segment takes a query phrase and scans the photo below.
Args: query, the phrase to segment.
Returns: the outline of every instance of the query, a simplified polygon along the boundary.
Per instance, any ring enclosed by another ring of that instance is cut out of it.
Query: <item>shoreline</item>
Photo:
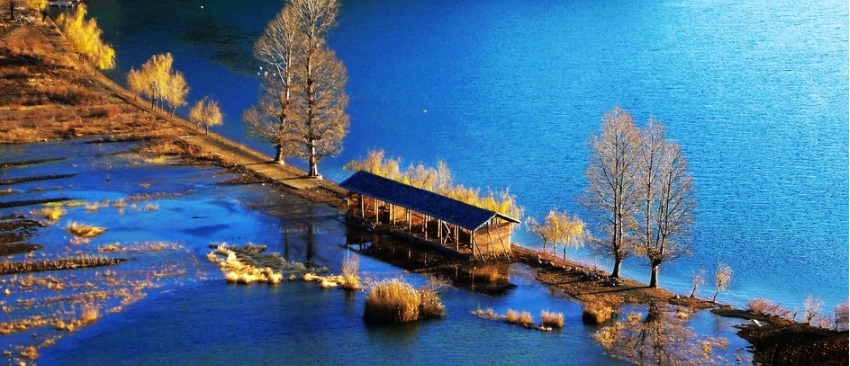
[[[52,25],[36,25],[32,26],[3,24],[2,37],[5,42],[26,32],[53,46],[55,59],[39,60],[38,51],[24,59],[24,73],[41,72],[44,86],[53,79],[74,78],[68,81],[80,80],[82,84],[88,83],[89,91],[78,91],[92,102],[72,105],[75,110],[66,121],[54,121],[54,131],[46,131],[47,127],[35,124],[31,134],[21,133],[15,143],[28,143],[54,139],[71,139],[84,136],[103,136],[102,142],[140,140],[151,142],[142,153],[183,157],[184,163],[195,164],[208,163],[242,174],[243,178],[233,184],[270,183],[285,191],[302,197],[313,203],[322,203],[338,209],[343,208],[344,191],[333,182],[303,178],[307,173],[293,166],[273,164],[271,158],[248,147],[213,133],[206,135],[182,118],[172,117],[166,112],[147,106],[147,102],[136,98],[129,92],[111,80],[74,60],[75,56]],[[729,314],[747,315],[747,311],[726,306],[719,306],[706,300],[679,296],[663,289],[649,289],[645,284],[629,279],[621,278],[623,285],[615,288],[605,286],[585,277],[592,273],[604,274],[586,266],[514,244],[513,262],[523,263],[535,269],[535,279],[552,288],[558,288],[585,305],[603,296],[619,298],[613,300],[631,304],[644,304],[654,301],[700,309],[720,309]],[[65,113],[66,105],[39,94],[47,91],[30,85],[31,77],[15,79],[4,79],[3,87],[35,92],[26,96],[35,100],[34,104],[23,103],[8,117],[11,122],[17,117],[38,119],[33,113]],[[775,336],[772,332],[796,328],[796,335],[811,327],[797,323],[785,324],[773,319],[764,319],[771,323],[764,330],[752,329],[751,334],[743,331],[755,326],[744,327],[741,333],[748,334],[747,340],[755,346],[754,361],[763,362],[768,359],[757,355],[769,352],[769,364],[783,365],[782,360],[776,358],[777,351],[768,349],[763,340]],[[408,256],[408,269],[425,272],[436,271],[465,270],[473,285],[476,278],[476,266],[481,262],[447,259],[437,254],[431,254],[431,266],[426,253],[424,261],[411,264]],[[806,354],[805,345],[795,343],[785,347]],[[846,364],[847,333],[840,333],[844,340],[843,362],[837,364]],[[388,262],[405,269],[404,262]],[[782,356],[786,363],[794,360],[793,356]],[[6,111],[8,106],[0,103],[0,111]],[[6,82],[28,83],[24,87]],[[73,117],[77,117],[78,124],[71,126]],[[826,358],[808,362],[831,361]],[[8,122],[0,118],[0,126]],[[500,260],[490,264],[503,265]]]

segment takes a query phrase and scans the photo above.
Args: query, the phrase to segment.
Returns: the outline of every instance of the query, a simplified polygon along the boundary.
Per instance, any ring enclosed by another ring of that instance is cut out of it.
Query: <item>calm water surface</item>
[[[586,187],[583,175],[589,153],[585,142],[599,127],[602,113],[616,105],[626,108],[642,123],[652,115],[667,125],[669,137],[680,143],[691,162],[699,201],[694,239],[695,256],[662,267],[661,285],[682,292],[689,291],[691,275],[700,267],[711,271],[721,261],[735,269],[732,288],[719,299],[740,305],[758,295],[798,309],[809,293],[822,297],[828,308],[848,299],[848,4],[843,1],[800,2],[788,1],[476,1],[420,1],[344,1],[339,24],[330,41],[348,67],[351,123],[343,155],[319,165],[325,176],[338,181],[347,176],[341,165],[375,147],[413,163],[444,160],[452,167],[457,181],[469,186],[511,188],[529,215],[540,218],[552,207],[588,216],[574,199]],[[258,80],[250,53],[252,43],[281,5],[280,1],[244,1],[194,0],[180,1],[102,0],[91,3],[91,10],[118,52],[118,68],[111,74],[117,79],[155,53],[171,51],[192,88],[191,100],[210,95],[221,100],[227,118],[221,133],[241,141],[248,141],[239,121],[243,109],[255,102]],[[638,259],[627,262],[626,274],[647,281],[649,269]],[[532,236],[519,232],[515,239],[526,246],[538,245]],[[587,253],[577,253],[590,263],[595,259]],[[270,154],[270,147],[253,143]]]

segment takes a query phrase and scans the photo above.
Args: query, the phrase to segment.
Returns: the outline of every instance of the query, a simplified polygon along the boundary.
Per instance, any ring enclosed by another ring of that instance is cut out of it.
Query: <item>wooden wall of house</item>
[[[511,248],[511,236],[513,224],[501,222],[500,224],[485,226],[478,230],[475,234],[475,241],[476,245],[483,255],[501,254],[506,252],[510,254]],[[488,226],[489,228],[489,236],[488,233]],[[477,251],[475,254],[478,255]]]

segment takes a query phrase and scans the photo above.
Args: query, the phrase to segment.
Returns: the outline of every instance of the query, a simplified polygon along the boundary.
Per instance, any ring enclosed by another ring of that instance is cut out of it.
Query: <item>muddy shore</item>
[[[273,164],[267,156],[215,134],[204,135],[189,122],[150,107],[116,84],[81,63],[53,24],[24,25],[7,22],[8,14],[0,13],[0,82],[0,143],[25,143],[90,136],[103,136],[102,141],[147,141],[147,146],[139,151],[143,154],[177,156],[186,164],[222,166],[241,175],[230,184],[269,183],[286,192],[342,210],[344,191],[332,182],[304,179],[305,172],[293,167]],[[362,248],[364,253],[409,270],[454,278],[456,285],[479,291],[495,293],[508,290],[510,285],[506,275],[508,264],[519,262],[535,269],[539,281],[584,303],[604,298],[610,302],[644,304],[655,301],[701,309],[719,309],[718,313],[736,311],[739,316],[748,317],[747,312],[719,306],[708,301],[679,296],[663,289],[652,289],[636,281],[624,279],[621,286],[608,286],[606,275],[590,268],[530,249],[514,246],[513,257],[484,262],[432,249],[402,244],[398,246]],[[765,365],[816,364],[847,364],[849,335],[776,319],[764,319],[769,323],[762,326],[750,325],[742,328],[740,334],[754,345],[754,362]],[[17,241],[8,244],[25,245]]]

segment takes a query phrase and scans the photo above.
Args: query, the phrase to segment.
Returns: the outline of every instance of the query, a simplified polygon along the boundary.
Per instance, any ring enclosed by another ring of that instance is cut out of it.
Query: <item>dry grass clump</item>
[[[76,236],[86,238],[92,238],[102,234],[107,229],[98,227],[87,225],[78,224],[77,222],[72,222],[66,227],[66,231]]]
[[[104,202],[98,202],[90,203],[85,205],[85,210],[88,212],[94,212],[102,208],[108,207],[109,206],[109,202],[107,200],[104,204]]]
[[[531,329],[543,331],[551,331],[555,328],[563,328],[563,313],[551,313],[545,310],[541,314],[541,325],[535,325],[534,320],[530,312],[526,311],[517,311],[509,308],[505,316],[497,314],[491,307],[483,311],[480,307],[472,312],[472,315],[489,320],[503,321],[510,324],[520,325],[527,329]]]
[[[601,324],[611,319],[617,311],[619,300],[613,297],[594,297],[583,302],[584,304],[582,319],[585,323],[592,324]]]
[[[542,326],[546,327],[555,328],[563,328],[564,324],[564,318],[563,313],[559,313],[551,312],[544,310],[541,313],[541,320]]]
[[[500,314],[495,313],[494,309],[489,307],[485,310],[482,310],[480,307],[473,311],[472,310],[472,315],[476,316],[480,318],[491,320],[499,320],[503,318],[499,315]]]
[[[419,292],[420,298],[419,315],[419,319],[436,318],[445,316],[445,306],[435,291],[427,289],[420,289]]]
[[[64,209],[60,206],[47,206],[49,207],[44,207],[37,211],[33,212],[33,216],[38,216],[50,221],[55,221],[61,218],[65,213]]]
[[[780,305],[773,303],[761,297],[757,297],[747,302],[747,309],[754,314],[769,316],[773,316],[789,320],[793,320],[792,313],[789,309],[785,308]]]
[[[19,355],[24,358],[28,359],[33,360],[37,359],[40,356],[35,346],[29,346],[29,347],[23,349],[23,350],[19,351]]]
[[[373,286],[367,297],[364,309],[364,316],[367,320],[383,324],[396,324],[409,322],[432,317],[440,317],[445,315],[445,307],[435,292],[428,290],[415,290],[412,285],[399,279],[380,281]]]
[[[342,274],[344,281],[342,285],[343,288],[349,290],[355,290],[359,289],[360,285],[359,270],[359,257],[355,255],[350,255],[343,260],[342,265]]]
[[[86,325],[91,323],[98,319],[100,315],[100,307],[95,304],[87,304],[82,307],[80,320],[82,325]]]
[[[398,279],[382,281],[374,285],[368,295],[365,304],[364,313],[364,317],[368,320],[384,324],[388,324],[403,323],[418,320],[419,316],[419,308],[420,298],[418,292],[409,284]]]
[[[534,321],[532,316],[529,311],[525,311],[519,312],[512,309],[509,309],[505,317],[505,321],[512,324],[517,324],[529,329],[534,327]]]

